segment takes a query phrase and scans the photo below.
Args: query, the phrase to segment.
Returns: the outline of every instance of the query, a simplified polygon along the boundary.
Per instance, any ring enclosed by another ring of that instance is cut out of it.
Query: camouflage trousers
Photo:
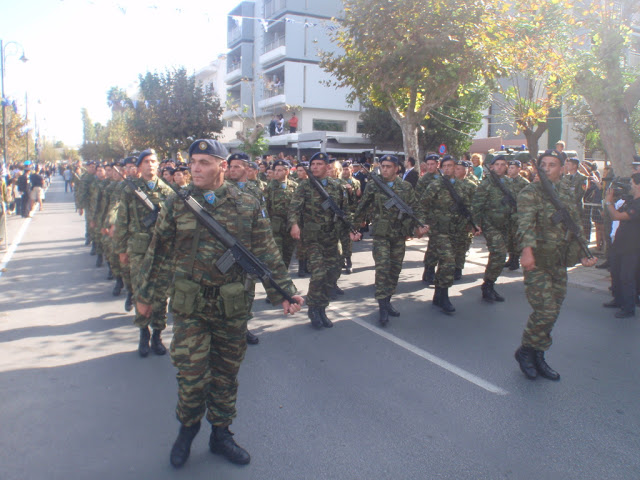
[[[425,268],[430,267],[435,267],[438,263],[438,257],[435,248],[434,243],[431,239],[430,235],[427,247],[425,251],[423,263],[424,263]]]
[[[206,418],[213,425],[220,427],[229,426],[236,415],[236,404],[238,384],[237,378],[240,366],[247,348],[246,340],[247,324],[246,318],[236,319],[228,319],[215,304],[208,304],[203,311],[186,316],[174,312],[173,337],[170,348],[172,362],[178,371],[177,375],[178,387],[178,401],[176,409],[176,416],[182,425],[190,426],[201,420],[206,410]]]
[[[517,221],[517,215],[513,213],[508,223],[508,227],[507,246],[507,250],[510,255],[519,255],[520,251],[516,235],[518,226]]]
[[[312,306],[325,307],[329,305],[330,297],[330,291],[336,283],[340,276],[342,263],[342,258],[339,245],[337,239],[325,239],[321,242],[315,241],[309,242],[304,244],[311,273],[311,277],[307,297],[307,305]]]
[[[114,276],[119,277],[122,275],[118,254],[115,253],[113,246],[113,239],[107,235],[103,235],[103,244],[105,256],[108,263]]]
[[[506,226],[503,228],[498,228],[488,224],[484,224],[482,228],[489,254],[489,256],[484,276],[484,280],[495,282],[497,280],[505,266],[507,251],[507,231]]]
[[[375,264],[375,299],[384,299],[394,295],[395,293],[405,254],[405,250],[406,242],[405,237],[399,237],[391,238],[374,236],[373,241],[373,256]]]
[[[299,263],[300,262],[306,260],[306,254],[302,241],[298,240],[295,244],[296,252],[296,257]]]
[[[294,250],[296,246],[296,240],[293,239],[287,231],[283,233],[274,233],[273,236],[281,255],[286,267],[288,268],[291,262]]]
[[[557,266],[545,268],[537,267],[533,270],[524,272],[525,293],[528,301],[533,309],[522,336],[522,345],[545,351],[550,348],[552,341],[550,334],[558,316],[567,291],[567,272],[565,266]]]
[[[431,233],[429,239],[429,247],[428,252],[434,253],[437,259],[437,267],[435,279],[435,286],[441,288],[448,288],[452,286],[455,269],[455,257],[453,248],[452,235],[441,233]]]
[[[164,330],[166,326],[167,296],[168,283],[171,276],[169,272],[164,271],[159,275],[164,279],[164,286],[156,288],[157,297],[152,300],[152,313],[148,318],[141,315],[138,310],[136,305],[133,324],[140,328],[144,328],[150,326],[154,329],[160,330]],[[137,291],[139,283],[138,277],[144,255],[129,253],[129,261],[130,277],[134,294]]]
[[[472,243],[473,235],[469,232],[465,229],[454,235],[452,239],[452,245],[454,253],[455,261],[455,268],[462,270],[464,269],[466,259],[466,255]]]
[[[352,255],[352,242],[350,238],[349,232],[350,231],[346,228],[341,229],[339,240],[341,245],[342,251],[342,259],[350,258]]]

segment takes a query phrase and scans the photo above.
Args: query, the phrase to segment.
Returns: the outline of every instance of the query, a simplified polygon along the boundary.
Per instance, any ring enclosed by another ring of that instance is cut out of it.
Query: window
[[[357,126],[356,131],[358,133],[365,133],[365,127],[364,122],[357,122]]]
[[[342,132],[346,132],[346,128],[347,122],[345,121],[329,120],[313,119],[313,130],[318,131],[327,131]]]
[[[223,122],[223,126],[228,128],[232,128],[233,126],[233,120],[224,120]]]

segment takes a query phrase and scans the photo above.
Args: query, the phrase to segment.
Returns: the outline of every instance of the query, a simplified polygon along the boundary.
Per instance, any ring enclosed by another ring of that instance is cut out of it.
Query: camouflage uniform
[[[473,238],[473,234],[470,229],[468,220],[460,215],[459,222],[455,224],[455,232],[452,237],[452,244],[455,260],[455,268],[461,272],[464,268],[466,259],[466,255],[472,243]],[[475,193],[478,183],[466,176],[462,181],[464,186],[468,192],[467,195],[472,197]]]
[[[435,250],[435,242],[431,240],[431,235],[429,235],[429,242],[426,250],[425,251],[423,262],[426,269],[431,268],[435,269],[438,263],[438,256]],[[433,181],[440,179],[440,174],[436,172],[437,173],[425,173],[417,182],[415,190],[418,196],[422,195]]]
[[[517,212],[513,212],[510,218],[508,229],[508,240],[507,245],[509,256],[520,256],[520,251],[518,245],[517,236],[518,224],[517,222],[518,216]],[[521,190],[527,186],[530,182],[525,178],[520,175],[516,177],[508,180],[510,183],[510,189],[513,193],[513,197],[517,198]]]
[[[92,239],[90,225],[90,214],[88,210],[89,199],[89,195],[91,191],[91,186],[97,179],[96,175],[86,172],[81,177],[79,183],[78,181],[75,191],[75,197],[76,209],[84,209],[85,225],[85,235]]]
[[[400,274],[405,253],[406,238],[413,235],[415,223],[411,218],[398,219],[398,210],[394,208],[388,209],[383,205],[389,199],[372,180],[364,193],[358,205],[354,215],[354,224],[359,224],[368,215],[372,214],[373,222],[373,256],[375,264],[375,298],[379,300],[394,296]],[[403,181],[400,177],[396,177],[390,187],[405,203],[417,211],[419,207],[416,195],[410,183]]]
[[[90,221],[94,223],[94,225],[90,230],[90,234],[96,246],[96,255],[102,255],[104,251],[102,239],[103,235],[100,230],[101,220],[100,215],[103,201],[104,193],[109,181],[108,179],[100,180],[97,179],[89,185],[88,203],[87,204]]]
[[[302,242],[311,271],[311,277],[307,297],[307,304],[311,307],[328,307],[330,293],[340,276],[342,258],[339,245],[339,229],[331,209],[324,211],[321,206],[322,200],[319,193],[314,189],[308,179],[300,183],[290,203],[288,224],[292,226],[296,223],[302,230]],[[328,177],[320,181],[326,191],[340,207],[348,213],[348,207],[343,189],[337,179]]]
[[[534,270],[524,272],[525,293],[533,311],[530,316],[522,337],[522,346],[544,351],[548,350],[552,344],[551,333],[566,294],[567,278],[567,266],[574,266],[579,256],[579,247],[576,241],[566,240],[566,232],[562,223],[554,224],[551,218],[556,211],[539,183],[535,182],[525,187],[518,196],[518,237],[520,249],[532,246],[536,266]],[[578,226],[580,220],[572,190],[565,182],[559,181],[554,184],[557,194]]]
[[[140,269],[137,300],[149,304],[157,298],[165,295],[166,272],[162,265],[170,264],[175,272],[171,290],[171,309],[174,317],[173,336],[170,350],[173,363],[177,369],[178,391],[177,418],[185,427],[197,424],[206,412],[206,418],[212,425],[221,427],[228,426],[236,415],[237,375],[246,350],[246,340],[248,301],[245,289],[247,276],[237,264],[223,275],[214,264],[228,250],[195,220],[194,216],[175,195],[169,197],[160,212],[153,238]],[[272,236],[268,220],[262,215],[258,201],[225,181],[215,192],[215,201],[212,206],[204,200],[203,191],[192,185],[188,187],[195,199],[233,235],[267,265],[274,275],[274,279],[290,294],[295,294],[295,287],[289,278]],[[265,287],[273,304],[281,303],[282,299],[270,286]]]
[[[143,220],[150,212],[135,195],[127,185],[123,188],[117,213],[114,239],[114,249],[116,254],[127,253],[129,257],[129,267],[133,293],[137,292],[139,285],[138,273],[148,246],[151,241],[151,235],[153,231],[153,225],[147,228],[142,224]],[[150,324],[154,330],[164,330],[166,323],[167,285],[165,284],[164,292],[160,287],[156,288],[157,297],[152,300],[153,312],[150,318],[143,317],[136,309],[134,324],[140,328],[147,328]],[[162,201],[173,192],[165,183],[157,179],[152,189],[143,178],[131,179],[149,198],[154,205],[159,205],[162,209]],[[169,264],[164,266],[169,269]]]
[[[340,178],[337,179],[343,187],[347,202],[351,211],[355,209],[358,202],[358,198],[356,193],[359,188],[360,190],[360,182],[356,179],[352,177],[347,180]],[[339,227],[340,231],[340,242],[342,250],[343,265],[349,258],[349,263],[352,256],[352,242],[349,235],[350,233],[347,227],[341,223]],[[347,185],[351,185],[352,189],[350,193],[347,189]]]
[[[286,182],[281,183],[273,180],[268,186],[265,193],[267,211],[270,219],[274,239],[279,249],[286,267],[288,268],[297,242],[290,236],[290,228],[288,224],[288,217],[289,205],[297,187],[297,182],[287,178]]]

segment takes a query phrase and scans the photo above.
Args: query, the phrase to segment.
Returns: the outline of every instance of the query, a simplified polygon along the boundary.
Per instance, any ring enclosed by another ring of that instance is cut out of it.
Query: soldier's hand
[[[594,266],[597,262],[597,257],[590,258],[586,257],[585,257],[581,259],[581,261],[582,265],[586,267],[590,267]]]
[[[298,225],[296,224],[294,224],[291,229],[290,233],[292,238],[296,240],[300,240],[300,229]]]
[[[150,317],[150,316],[152,312],[152,305],[144,303],[137,301],[136,303],[136,307],[139,314],[146,318]]]
[[[108,232],[109,237],[113,237],[115,233],[115,225],[111,225]]]
[[[81,208],[77,210],[79,211],[78,212],[79,216],[82,216],[84,212],[82,208]]]
[[[292,297],[297,303],[290,304],[286,299],[282,304],[285,315],[289,314],[293,314],[299,311],[304,304],[304,300],[301,296],[297,295],[293,295]]]
[[[119,260],[122,265],[128,265],[129,261],[129,258],[127,253],[120,253],[119,256]]]
[[[474,237],[475,236],[478,236],[482,234],[482,230],[481,227],[477,226],[477,228],[475,229],[472,228]]]
[[[350,232],[349,236],[352,241],[357,242],[355,241],[360,241],[362,237],[362,234],[358,232],[359,233]]]
[[[530,271],[536,269],[534,254],[533,256],[533,251],[531,247],[525,247],[522,252],[520,260],[521,265],[524,271]]]
[[[423,226],[425,227],[418,227],[416,230],[417,238],[421,238],[429,232],[430,227],[427,225]]]

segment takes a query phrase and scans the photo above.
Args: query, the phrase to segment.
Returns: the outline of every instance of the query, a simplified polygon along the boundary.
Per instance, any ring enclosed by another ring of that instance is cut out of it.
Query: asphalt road
[[[508,297],[506,303],[492,306],[481,303],[479,286],[486,257],[480,241],[473,246],[464,278],[450,292],[457,314],[448,317],[430,306],[433,290],[420,283],[423,240],[411,241],[394,304],[403,314],[383,330],[377,328],[370,239],[356,245],[354,273],[340,278],[346,295],[330,305],[335,328],[315,332],[309,325],[305,312],[287,318],[264,302],[264,293],[259,288],[251,329],[260,336],[261,344],[249,348],[241,373],[235,439],[253,455],[247,467],[237,467],[207,452],[208,430],[205,425],[194,442],[191,458],[180,472],[169,466],[168,455],[179,426],[174,415],[176,396],[175,371],[168,357],[137,357],[137,332],[123,308],[124,296],[113,298],[105,267],[98,269],[83,242],[84,227],[58,177],[48,192],[44,211],[35,214],[0,277],[0,480],[65,479],[515,479],[640,479],[639,326],[637,319],[617,320],[599,306],[607,297],[572,287],[554,332],[555,344],[546,358],[563,375],[560,382],[526,380],[512,357],[529,312],[519,272],[509,273],[499,280],[497,290]],[[12,218],[10,228],[14,239],[25,220]],[[305,293],[309,280],[293,277],[298,287]]]

